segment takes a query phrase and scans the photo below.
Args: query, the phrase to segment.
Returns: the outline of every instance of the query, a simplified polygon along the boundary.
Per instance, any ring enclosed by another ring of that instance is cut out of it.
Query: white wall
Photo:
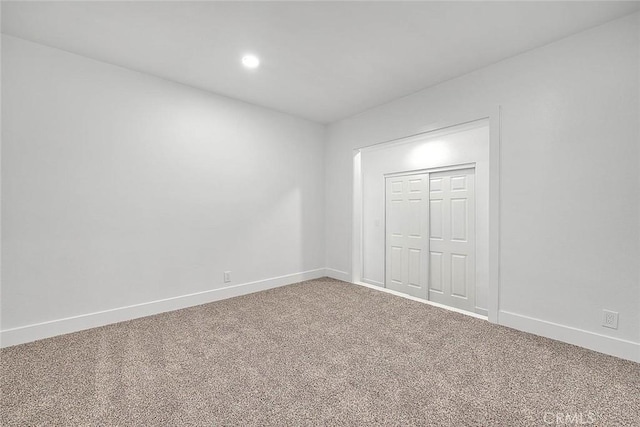
[[[324,274],[324,185],[323,144],[325,128],[321,125],[142,74],[8,36],[2,36],[2,198],[2,331],[50,321],[221,288],[224,270],[232,270],[232,286],[302,272],[313,272],[270,283],[281,283]],[[77,322],[72,329],[96,324]],[[122,319],[111,316],[103,321]]]
[[[512,58],[330,125],[325,156],[326,170],[327,268],[337,277],[349,277],[351,272],[352,170],[353,149],[413,134],[433,123],[501,106],[501,192],[500,323],[627,357],[640,360],[640,201],[639,15],[635,14]],[[601,311],[603,307],[620,313],[619,330],[606,329],[601,326]]]

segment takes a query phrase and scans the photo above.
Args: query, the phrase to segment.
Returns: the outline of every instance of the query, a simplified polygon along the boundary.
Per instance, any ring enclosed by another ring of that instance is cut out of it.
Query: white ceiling
[[[2,2],[2,32],[263,106],[325,123],[337,120],[599,24],[639,10],[640,2],[216,2],[174,2],[158,1],[88,2]],[[247,51],[257,54],[263,62],[258,70],[244,70],[239,60]]]

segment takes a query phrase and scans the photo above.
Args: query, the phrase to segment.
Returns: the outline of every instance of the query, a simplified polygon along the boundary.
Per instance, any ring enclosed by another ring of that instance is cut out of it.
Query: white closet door
[[[429,177],[429,262],[430,266],[429,277],[429,300],[473,312],[475,311],[475,188],[474,169],[461,170],[433,173]]]
[[[426,299],[428,286],[428,226],[429,178],[428,174],[386,177],[386,270],[385,276],[386,287],[413,296]]]

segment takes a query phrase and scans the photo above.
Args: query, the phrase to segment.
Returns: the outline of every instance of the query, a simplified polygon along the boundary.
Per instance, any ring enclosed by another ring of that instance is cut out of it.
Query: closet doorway
[[[462,168],[392,175],[385,178],[385,287],[413,296],[471,312],[475,311],[476,270],[475,253],[476,228],[475,219],[475,168]]]

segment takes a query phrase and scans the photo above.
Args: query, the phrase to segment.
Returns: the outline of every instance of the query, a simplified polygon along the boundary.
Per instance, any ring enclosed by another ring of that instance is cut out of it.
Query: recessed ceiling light
[[[242,58],[242,62],[245,67],[250,68],[256,68],[259,66],[260,62],[259,58],[253,55],[246,55]]]

